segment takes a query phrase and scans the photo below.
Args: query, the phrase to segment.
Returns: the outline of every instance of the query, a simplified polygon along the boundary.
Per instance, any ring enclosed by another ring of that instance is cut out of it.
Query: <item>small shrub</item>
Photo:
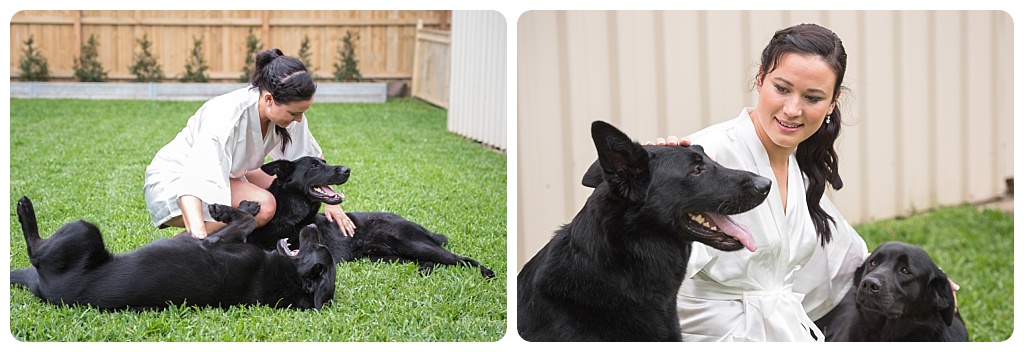
[[[97,48],[99,44],[94,34],[90,34],[89,38],[86,43],[81,46],[82,57],[75,57],[73,67],[75,72],[74,77],[81,82],[104,82],[107,77],[107,72],[103,70],[102,64],[98,58],[98,52]]]
[[[205,83],[209,81],[209,77],[205,73],[209,67],[205,61],[202,52],[202,40],[195,37],[193,39],[194,44],[189,58],[185,65],[185,73],[179,82],[188,82]]]
[[[134,55],[134,64],[129,66],[129,70],[135,77],[134,82],[159,82],[164,80],[164,74],[161,67],[156,58],[152,53],[150,49],[152,44],[148,39],[148,35],[144,34],[142,39],[137,39],[136,42],[141,48],[141,52]]]
[[[298,54],[298,58],[300,59],[309,71],[311,75],[315,77],[314,73],[315,69],[312,63],[312,53],[310,52],[309,41],[308,35],[303,38],[301,42],[300,47]]]
[[[338,52],[339,56],[339,61],[334,64],[335,69],[334,74],[334,81],[339,82],[358,82],[363,80],[360,72],[357,66],[358,61],[355,57],[355,43],[359,38],[358,34],[353,35],[353,31],[347,31],[342,40],[343,44]]]
[[[239,78],[239,82],[244,83],[250,82],[249,81],[255,65],[255,56],[261,51],[262,45],[259,40],[254,34],[251,27],[246,38],[246,47],[245,64],[242,69],[243,73]]]
[[[34,40],[34,36],[30,36],[27,40],[22,43],[26,46],[22,51],[22,56],[19,62],[20,75],[18,76],[21,81],[49,81],[49,73],[47,61],[37,49],[33,47]]]

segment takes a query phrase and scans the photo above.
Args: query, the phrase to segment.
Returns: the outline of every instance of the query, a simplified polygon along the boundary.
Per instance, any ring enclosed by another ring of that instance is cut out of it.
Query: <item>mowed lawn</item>
[[[107,312],[81,306],[61,307],[45,304],[24,289],[11,288],[10,334],[21,341],[497,341],[506,334],[507,310],[506,156],[446,131],[446,111],[415,100],[399,99],[382,104],[315,103],[306,115],[329,163],[351,167],[351,180],[336,189],[347,195],[342,207],[348,211],[391,211],[449,237],[448,250],[474,258],[497,273],[496,278],[484,279],[476,269],[461,267],[438,267],[431,276],[420,276],[414,264],[387,264],[364,261],[339,264],[334,301],[318,312],[254,307],[205,308],[179,307],[147,312]],[[10,134],[10,261],[12,269],[30,266],[15,210],[17,199],[25,195],[33,200],[44,238],[68,222],[83,219],[97,224],[111,253],[125,253],[157,239],[175,235],[175,229],[154,229],[145,206],[142,188],[145,169],[158,149],[175,137],[202,102],[11,99]]]

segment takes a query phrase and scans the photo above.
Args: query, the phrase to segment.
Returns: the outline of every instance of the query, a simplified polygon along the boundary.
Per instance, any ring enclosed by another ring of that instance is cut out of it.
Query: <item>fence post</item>
[[[83,43],[82,32],[82,10],[74,11],[73,33],[75,45],[74,50],[76,59],[82,57],[81,48]]]
[[[419,67],[421,44],[421,32],[423,28],[423,19],[417,19],[416,33],[414,37],[414,46],[413,63],[410,96],[414,97],[417,96],[418,91]]]

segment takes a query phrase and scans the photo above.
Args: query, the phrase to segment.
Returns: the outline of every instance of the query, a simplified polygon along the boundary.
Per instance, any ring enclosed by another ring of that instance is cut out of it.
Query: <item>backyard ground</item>
[[[11,288],[11,334],[21,341],[496,341],[505,335],[507,323],[506,290],[507,261],[506,156],[446,131],[446,111],[415,100],[399,99],[383,104],[315,103],[306,115],[328,162],[352,168],[350,182],[335,188],[346,194],[345,211],[392,211],[450,238],[449,250],[474,258],[497,273],[495,279],[484,279],[476,269],[457,267],[437,268],[431,276],[420,276],[414,264],[386,264],[363,261],[339,264],[334,300],[321,311],[300,311],[253,307],[208,308],[177,307],[153,312],[103,312],[87,307],[60,307],[44,304],[25,289]],[[141,192],[145,169],[158,149],[174,137],[203,102],[11,99],[10,219],[11,268],[27,267],[29,263],[15,211],[15,201],[23,195],[33,199],[44,238],[69,221],[83,219],[97,224],[111,253],[127,252],[157,239],[174,235],[174,229],[157,230],[151,223]]]

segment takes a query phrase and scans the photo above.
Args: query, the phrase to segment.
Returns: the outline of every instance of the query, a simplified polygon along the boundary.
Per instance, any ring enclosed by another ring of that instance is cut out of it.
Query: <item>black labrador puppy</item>
[[[968,333],[963,320],[955,307],[955,300],[946,274],[941,271],[931,259],[927,252],[916,246],[901,242],[887,242],[878,247],[865,261],[855,274],[852,288],[836,308],[815,322],[824,333],[827,341],[968,341]]]
[[[576,217],[557,231],[554,236],[522,269],[518,276],[518,333],[527,341],[681,341],[676,308],[676,295],[685,275],[692,242],[697,241],[724,251],[757,250],[750,232],[725,216],[747,211],[762,203],[770,190],[771,180],[748,172],[725,168],[708,158],[700,146],[642,146],[611,125],[598,120],[592,124],[592,137],[598,153],[598,162],[584,175],[584,184],[596,188]]]
[[[253,202],[243,202],[238,209],[216,204],[208,206],[211,216],[228,225],[202,240],[183,233],[170,238],[160,239],[128,253],[112,254],[106,250],[99,230],[95,225],[81,220],[64,225],[48,238],[40,238],[34,207],[26,196],[18,201],[17,210],[32,266],[11,271],[11,285],[26,287],[35,295],[52,304],[85,304],[101,309],[120,309],[143,310],[185,304],[192,306],[224,306],[248,304],[259,304],[285,308],[318,309],[333,298],[335,287],[335,269],[329,250],[318,241],[317,231],[312,227],[302,231],[302,249],[295,255],[283,244],[276,251],[265,251],[243,241],[256,225],[253,216],[260,206]]]
[[[274,218],[263,227],[256,229],[250,237],[251,242],[264,247],[272,246],[281,239],[291,237],[301,228],[310,224],[316,224],[326,245],[330,248],[336,263],[364,258],[380,261],[418,262],[422,274],[429,274],[436,265],[464,265],[479,268],[484,277],[491,278],[495,273],[471,258],[455,255],[443,247],[448,241],[444,235],[437,234],[416,223],[390,212],[345,212],[356,227],[354,235],[349,237],[343,235],[337,225],[318,212],[322,203],[337,204],[342,201],[341,197],[323,185],[340,185],[347,181],[351,171],[348,167],[328,165],[320,158],[304,157],[294,161],[278,160],[265,164],[261,169],[268,174],[277,176],[268,189],[277,201],[277,208]]]

